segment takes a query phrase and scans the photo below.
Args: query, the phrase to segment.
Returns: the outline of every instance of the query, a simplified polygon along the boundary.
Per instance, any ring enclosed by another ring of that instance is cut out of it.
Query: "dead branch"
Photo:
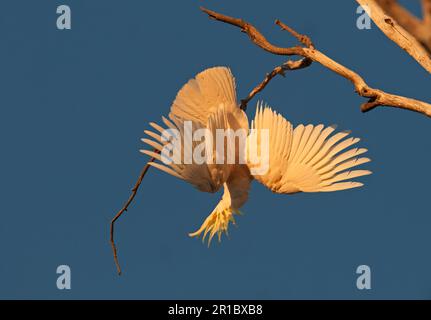
[[[273,78],[278,75],[282,75],[284,77],[286,71],[296,70],[306,68],[312,64],[312,60],[308,58],[304,58],[297,60],[289,60],[280,66],[275,67],[270,73],[267,73],[263,81],[259,84],[251,91],[247,97],[241,100],[240,107],[242,110],[246,111],[247,105],[250,100],[257,94],[262,91]],[[308,36],[297,33],[295,30],[289,28],[288,30],[298,41],[304,45],[309,48],[314,48],[314,44]],[[241,20],[232,18],[232,19],[230,24],[236,25],[233,23],[235,21],[241,24],[245,27],[247,26],[247,23]],[[260,34],[261,42],[263,38],[267,42],[265,38]],[[249,25],[248,27],[250,28],[253,26]],[[254,30],[259,33],[255,28]]]
[[[422,31],[421,20],[417,17],[411,13],[405,8],[399,4],[397,0],[376,0],[377,4],[389,15],[397,21],[403,28],[414,36],[419,40],[419,35]]]
[[[360,75],[333,60],[312,46],[308,47],[295,46],[288,48],[279,47],[272,44],[253,26],[244,20],[230,17],[205,8],[201,7],[202,11],[209,15],[210,18],[239,27],[244,32],[248,35],[252,42],[266,51],[278,55],[285,55],[289,56],[296,55],[317,62],[321,64],[330,70],[351,81],[355,88],[355,91],[361,96],[369,99],[369,101],[361,106],[361,110],[365,112],[369,111],[379,106],[385,106],[399,108],[408,110],[418,112],[431,117],[431,104],[421,101],[384,92],[384,91],[370,87]],[[283,29],[293,34],[291,28],[277,20],[276,23]],[[266,82],[259,91],[261,91],[272,78],[267,76]]]
[[[411,13],[405,8],[399,4],[397,0],[376,0],[377,4],[390,16],[395,20],[408,32],[419,41],[429,54],[431,54],[431,0],[421,0],[422,4],[423,14],[423,18],[422,20],[417,17]]]
[[[118,260],[117,251],[114,239],[114,225],[117,220],[123,213],[127,211],[129,206],[135,197],[144,177],[149,169],[150,165],[148,164],[156,159],[152,157],[143,168],[139,176],[137,181],[131,191],[132,192],[128,199],[122,208],[114,217],[111,221],[110,226],[110,241],[113,253],[114,259],[118,274],[121,275],[121,268]],[[160,153],[156,148],[153,152]]]
[[[383,33],[411,56],[426,70],[431,74],[431,58],[429,54],[414,36],[408,32],[393,18],[385,13],[383,9],[377,4],[375,0],[356,0],[367,12],[370,17]]]
[[[426,29],[427,27],[427,36],[430,46],[430,52],[431,50],[431,0],[421,0],[422,4],[423,18],[423,22],[425,26]]]
[[[293,61],[294,60],[290,60],[280,66],[275,67],[270,73],[266,74],[264,80],[253,89],[246,98],[242,99],[240,104],[240,108],[245,111],[247,107],[248,102],[255,97],[255,95],[262,91],[273,78],[278,75],[282,75],[284,77],[286,71],[302,69],[307,67],[311,65],[312,60],[307,58],[302,59]]]
[[[422,21],[423,26],[423,30],[419,39],[421,41],[428,51],[431,56],[431,0],[422,0],[423,22]]]

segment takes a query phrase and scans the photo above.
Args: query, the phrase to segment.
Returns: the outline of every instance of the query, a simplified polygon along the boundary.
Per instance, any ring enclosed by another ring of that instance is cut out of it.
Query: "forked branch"
[[[148,163],[155,160],[155,158],[151,158],[144,167],[141,172],[132,190],[131,194],[128,199],[124,205],[114,217],[111,221],[110,226],[110,241],[113,253],[114,259],[118,274],[121,275],[121,267],[119,263],[118,258],[117,251],[114,238],[114,231],[115,223],[122,214],[127,211],[129,206],[135,197],[144,177],[149,169],[150,165]],[[154,152],[159,153],[159,151],[155,149]]]
[[[422,6],[423,18],[421,19],[417,17],[411,13],[405,8],[395,0],[376,0],[376,3],[390,16],[401,26],[421,43],[424,48],[431,54],[431,0],[421,0]]]
[[[431,117],[431,104],[418,100],[388,93],[381,90],[370,87],[360,75],[330,58],[315,48],[311,41],[305,47],[297,46],[286,48],[280,47],[272,44],[252,25],[244,20],[230,17],[202,7],[201,10],[207,14],[212,19],[233,25],[239,28],[248,35],[251,41],[264,50],[273,54],[291,56],[293,55],[300,56],[311,61],[318,62],[330,70],[351,81],[355,88],[355,91],[361,96],[369,99],[367,103],[362,104],[361,109],[364,113],[380,106],[385,106],[399,108],[408,110],[418,112]],[[276,24],[293,35],[297,38],[298,33],[277,19]],[[266,77],[264,85],[260,87],[260,92],[275,75]]]
[[[285,76],[286,71],[302,69],[307,67],[311,65],[312,59],[304,58],[299,60],[290,60],[286,62],[280,66],[275,67],[270,73],[266,74],[264,80],[253,89],[246,98],[242,99],[240,104],[240,108],[245,111],[247,107],[248,102],[252,99],[267,86],[267,85],[275,76],[280,75]]]
[[[386,14],[383,9],[379,6],[375,0],[356,0],[367,12],[370,17],[378,27],[388,38],[394,42],[411,56],[426,70],[431,74],[431,58],[428,51],[421,45],[417,39],[398,23],[396,19]],[[427,33],[417,31],[417,37],[420,38]],[[407,17],[409,13],[404,8],[405,14],[399,14],[399,20],[400,16]],[[418,29],[411,27],[412,32]],[[422,30],[422,22],[420,22],[420,27]],[[406,21],[405,25],[410,25]],[[426,32],[429,34],[430,31]]]
[[[302,69],[307,67],[311,65],[313,61],[309,58],[302,58],[297,60],[289,60],[281,65],[274,68],[270,73],[266,74],[264,80],[253,89],[246,98],[241,100],[240,107],[241,109],[246,110],[248,102],[255,97],[255,95],[262,91],[273,78],[278,75],[282,75],[284,77],[287,71]],[[254,30],[254,34],[258,34],[258,38],[250,38],[255,39],[255,43],[260,46],[268,43],[266,39],[254,27],[242,20],[232,18],[230,24],[234,25],[235,21],[241,25],[242,25],[242,28],[247,28],[250,30]],[[287,30],[301,43],[305,46],[309,48],[314,48],[314,44],[308,36],[297,33],[295,30],[288,28]],[[213,12],[208,10],[205,12]],[[201,9],[204,11],[207,9]],[[274,46],[271,48],[274,49]]]

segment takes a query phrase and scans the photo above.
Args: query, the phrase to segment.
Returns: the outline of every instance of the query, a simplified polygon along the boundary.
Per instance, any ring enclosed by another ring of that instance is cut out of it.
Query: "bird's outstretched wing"
[[[205,70],[198,74],[187,82],[178,93],[171,107],[170,115],[174,116],[179,119],[186,120],[191,120],[202,125],[205,125],[209,116],[216,111],[220,104],[230,104],[237,105],[235,80],[229,68],[225,67],[214,67]]]
[[[141,150],[141,152],[157,159],[163,163],[150,162],[151,165],[174,176],[189,182],[201,191],[210,192],[216,192],[227,180],[235,165],[233,161],[228,163],[228,152],[235,151],[234,160],[239,152],[237,145],[237,151],[226,148],[219,150],[217,142],[218,136],[217,131],[231,129],[236,130],[241,128],[240,124],[247,123],[246,114],[234,104],[227,105],[221,104],[207,120],[205,127],[197,121],[185,121],[171,114],[169,116],[170,120],[163,117],[163,121],[167,128],[162,127],[154,123],[149,123],[157,132],[147,130],[143,131],[152,139],[142,139],[143,142],[160,152],[160,154],[147,150]],[[195,137],[198,129],[203,129],[201,137]],[[247,135],[248,125],[245,129],[244,139]]]
[[[211,134],[212,148],[205,147],[205,156],[211,156],[207,151],[212,149],[212,158],[216,158],[216,129],[234,129],[243,128],[248,130],[248,123],[246,115],[238,106],[236,100],[236,93],[235,80],[229,68],[223,67],[215,67],[204,70],[193,79],[189,80],[178,93],[171,107],[169,119],[163,118],[164,124],[172,131],[177,133],[173,140],[180,143],[175,143],[172,151],[176,151],[176,155],[168,155],[163,151],[168,139],[164,139],[165,129],[154,123],[150,124],[157,132],[144,131],[152,139],[143,139],[143,141],[163,154],[159,155],[152,151],[142,150],[142,152],[163,162],[163,158],[171,162],[170,164],[152,162],[151,165],[157,168],[192,184],[202,191],[215,192],[226,182],[232,169],[232,165],[226,164],[217,164],[216,159],[208,159],[201,163],[193,157],[193,152],[202,145],[202,141],[194,141],[193,136],[197,129],[208,129]],[[191,130],[185,130],[185,123],[191,124]],[[204,141],[210,140],[205,137]]]
[[[339,132],[330,136],[334,132],[335,128],[331,126],[326,128],[322,125],[298,125],[295,129],[285,118],[273,111],[268,107],[263,108],[258,106],[247,143],[247,161],[250,169],[265,166],[261,163],[266,157],[259,156],[252,161],[252,157],[249,152],[251,143],[257,143],[257,150],[265,150],[260,133],[262,129],[268,129],[269,135],[268,152],[269,158],[266,158],[269,164],[267,171],[261,174],[253,174],[254,178],[276,193],[317,192],[323,192],[343,190],[362,186],[362,183],[347,180],[371,174],[369,170],[350,170],[352,168],[370,161],[370,159],[359,156],[368,150],[361,148],[352,148],[346,151],[346,149],[360,141],[358,138],[345,138],[350,134],[346,132]]]

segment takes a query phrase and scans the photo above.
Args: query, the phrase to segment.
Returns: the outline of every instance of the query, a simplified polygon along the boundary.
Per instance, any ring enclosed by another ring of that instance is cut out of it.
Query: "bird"
[[[143,130],[147,137],[141,140],[151,149],[139,150],[144,154],[153,158],[149,165],[187,182],[202,192],[216,193],[223,188],[222,198],[214,209],[195,232],[189,233],[189,237],[202,237],[203,242],[208,235],[208,247],[215,234],[220,242],[223,233],[228,234],[229,223],[236,224],[235,216],[242,214],[240,209],[248,200],[251,183],[256,180],[275,193],[286,194],[293,194],[301,192],[329,192],[361,187],[363,183],[351,180],[359,177],[369,175],[371,171],[354,168],[372,160],[363,156],[367,149],[352,146],[358,143],[361,139],[349,137],[350,131],[336,132],[336,126],[301,124],[294,127],[287,119],[262,102],[257,103],[255,116],[250,125],[246,114],[237,102],[235,79],[229,67],[219,66],[204,70],[188,81],[180,90],[171,106],[168,118],[162,117],[164,127],[154,122],[149,123],[153,130]],[[218,130],[230,130],[243,130],[247,134],[245,144],[232,146],[235,157],[235,163],[223,163],[214,160],[220,153],[216,148],[215,136]],[[189,138],[201,128],[214,135],[205,139],[213,143],[205,145],[213,148],[207,162],[191,160],[185,161],[185,152],[197,147],[197,142]],[[260,157],[250,153],[253,148],[261,151]],[[174,140],[184,142],[175,144],[166,150],[167,145]],[[185,123],[191,123],[191,131],[184,128]],[[266,139],[259,132],[268,132]],[[244,162],[237,161],[240,156],[245,158]],[[166,132],[177,132],[168,137]],[[265,149],[267,156],[263,155]]]

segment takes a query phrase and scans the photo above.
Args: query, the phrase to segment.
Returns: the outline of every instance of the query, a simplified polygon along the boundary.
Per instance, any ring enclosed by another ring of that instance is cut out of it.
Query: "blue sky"
[[[219,201],[220,194],[205,194],[174,178],[156,170],[149,171],[133,204],[117,225],[117,238],[124,275],[116,276],[109,241],[109,221],[126,199],[146,159],[139,151],[143,146],[140,140],[149,122],[166,115],[178,89],[190,78],[205,68],[218,65],[229,65],[236,77],[239,97],[244,97],[273,67],[282,63],[284,58],[271,55],[256,47],[238,29],[210,20],[197,9],[200,5],[248,20],[256,25],[270,40],[282,46],[295,45],[295,40],[272,23],[277,18],[311,37],[319,50],[363,75],[370,85],[392,92],[429,101],[430,76],[421,67],[373,26],[371,30],[357,30],[356,1],[313,2],[313,6],[301,1],[173,1],[41,1],[7,0],[0,3],[0,109],[1,156],[0,298],[196,299],[219,298],[230,299],[431,298],[431,255],[429,251],[431,222],[429,203],[431,173],[430,120],[419,114],[382,107],[364,115],[358,109],[364,100],[355,94],[350,83],[317,64],[275,80],[257,97],[268,103],[293,123],[337,124],[340,129],[349,129],[362,140],[360,145],[369,149],[368,156],[374,161],[366,166],[375,174],[359,179],[366,184],[364,188],[335,193],[276,195],[254,182],[243,217],[237,219],[238,227],[231,230],[229,238],[208,248],[198,240],[189,238],[187,233],[196,229]],[[61,4],[68,4],[72,11],[72,30],[56,30],[56,7]],[[372,290],[360,291],[356,288],[356,267],[363,264],[369,265],[372,273]],[[57,265],[68,264],[72,272],[72,290],[56,289]],[[254,117],[255,100],[249,106],[248,117]]]

